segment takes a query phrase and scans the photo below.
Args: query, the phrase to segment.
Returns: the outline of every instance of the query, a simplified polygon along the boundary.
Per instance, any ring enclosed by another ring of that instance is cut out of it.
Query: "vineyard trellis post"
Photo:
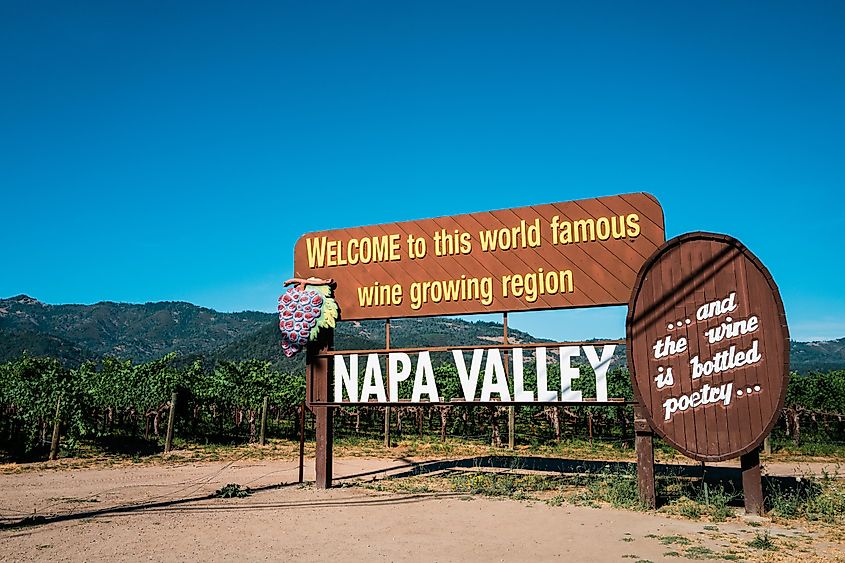
[[[49,457],[50,461],[54,461],[58,458],[60,435],[60,427],[61,423],[60,418],[61,396],[57,399],[56,406],[56,410],[54,420],[53,430],[51,442],[51,447]]]
[[[269,397],[265,395],[263,399],[261,420],[260,425],[259,443],[262,447],[266,445],[266,433],[267,419],[269,404]]]
[[[175,420],[175,412],[177,404],[177,398],[178,394],[175,390],[171,396],[170,407],[168,417],[168,425],[166,433],[165,448],[165,453],[169,453],[172,448],[172,444]]]

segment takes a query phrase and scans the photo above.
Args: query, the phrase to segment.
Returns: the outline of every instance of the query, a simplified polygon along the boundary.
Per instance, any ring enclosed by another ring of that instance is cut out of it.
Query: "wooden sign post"
[[[758,448],[769,434],[783,406],[788,378],[789,337],[783,305],[776,284],[766,268],[744,245],[729,236],[697,232],[672,239],[659,248],[640,270],[630,302],[626,325],[628,364],[635,396],[642,407],[643,417],[657,434],[682,453],[705,463],[741,457],[746,511],[759,514],[763,508]]]
[[[332,483],[333,418],[334,414],[334,407],[328,406],[311,406],[312,403],[323,403],[329,400],[330,363],[324,354],[333,348],[334,330],[325,330],[320,332],[318,339],[309,343],[306,349],[306,401],[315,415],[316,437],[316,458],[315,463],[316,485],[321,488],[330,488]]]

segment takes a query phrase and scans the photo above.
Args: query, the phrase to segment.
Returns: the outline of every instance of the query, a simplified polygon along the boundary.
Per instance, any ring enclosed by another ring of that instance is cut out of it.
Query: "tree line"
[[[9,459],[28,459],[58,454],[59,441],[63,449],[72,453],[83,441],[119,440],[126,444],[169,445],[165,428],[172,415],[177,439],[202,443],[253,443],[263,436],[260,423],[263,417],[270,436],[293,439],[299,432],[299,421],[305,394],[304,374],[276,371],[268,360],[220,361],[208,368],[198,361],[185,365],[172,353],[145,364],[112,358],[86,362],[77,368],[65,368],[55,358],[25,356],[0,366],[0,454]],[[630,446],[633,438],[633,413],[631,405],[598,406],[539,404],[515,409],[515,432],[520,443],[545,444],[575,439],[613,441]],[[800,444],[804,442],[841,442],[845,433],[845,369],[802,375],[791,373],[784,409],[774,436]],[[389,409],[390,423],[393,434],[476,440],[501,445],[508,430],[507,407],[451,404],[435,405],[418,404]],[[338,409],[335,432],[339,436],[380,436],[384,431],[385,409],[381,407],[351,406]],[[447,399],[462,395],[455,365],[444,363],[433,368],[443,397]],[[608,373],[608,396],[630,401],[633,395],[627,370],[617,367]],[[595,379],[586,365],[572,387],[582,390],[585,397],[595,396]],[[526,388],[536,388],[536,374],[529,364],[525,368]],[[549,389],[559,385],[559,369],[549,365]],[[400,397],[410,397],[412,382],[400,383]]]

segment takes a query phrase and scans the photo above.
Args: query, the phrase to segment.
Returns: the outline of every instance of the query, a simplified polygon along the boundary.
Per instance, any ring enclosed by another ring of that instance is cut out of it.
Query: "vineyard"
[[[244,444],[269,438],[292,439],[299,435],[300,414],[305,394],[304,374],[282,373],[263,360],[219,361],[210,369],[199,361],[184,366],[173,353],[143,364],[110,358],[86,362],[75,368],[67,368],[54,358],[27,356],[0,365],[0,455],[11,461],[71,455],[84,443],[111,444],[130,454],[154,453],[170,447],[170,438],[201,444]],[[845,370],[791,374],[785,408],[773,433],[774,443],[800,446],[841,445],[845,434]],[[631,406],[545,405],[516,407],[515,430],[517,443],[539,445],[569,440],[602,441],[629,446],[633,440],[633,412]],[[393,435],[411,435],[443,440],[451,438],[501,445],[508,434],[507,408],[493,406],[421,405],[390,409]],[[360,406],[341,408],[335,419],[335,436],[380,436],[384,430],[385,408]],[[442,364],[434,368],[445,399],[460,395],[459,376],[452,365]],[[608,396],[632,400],[629,373],[618,367],[608,374]],[[595,380],[586,365],[573,387],[593,397]],[[558,366],[549,366],[549,387],[559,384]],[[536,373],[527,365],[525,377],[528,387],[536,385]],[[400,397],[411,396],[410,381],[400,384]]]

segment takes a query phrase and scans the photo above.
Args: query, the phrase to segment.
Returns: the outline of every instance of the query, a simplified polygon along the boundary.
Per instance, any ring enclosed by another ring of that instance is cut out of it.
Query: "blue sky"
[[[845,8],[842,2],[588,2],[418,2],[127,3],[6,1],[0,4],[0,181],[2,192],[0,297],[26,293],[47,303],[182,300],[223,310],[273,310],[283,280],[291,274],[293,245],[302,232],[640,191],[652,192],[664,206],[667,238],[696,229],[727,233],[740,239],[767,264],[781,290],[794,339],[845,337],[845,269],[841,238],[845,225]],[[552,338],[620,337],[624,331],[624,309],[610,309],[512,315],[512,325]]]

